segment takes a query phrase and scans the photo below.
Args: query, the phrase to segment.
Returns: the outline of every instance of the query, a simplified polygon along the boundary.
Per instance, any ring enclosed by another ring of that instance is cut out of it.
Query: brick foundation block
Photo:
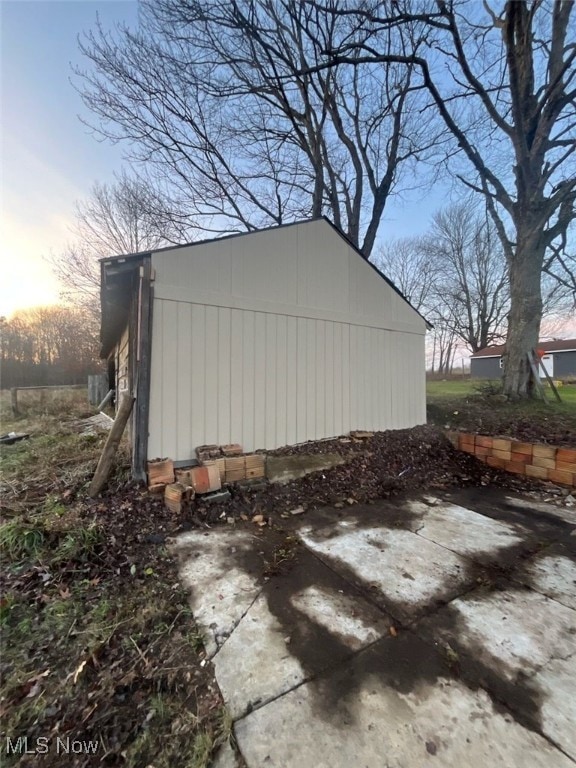
[[[567,485],[572,486],[576,485],[576,474],[566,471],[552,469],[548,471],[548,479],[553,482]]]

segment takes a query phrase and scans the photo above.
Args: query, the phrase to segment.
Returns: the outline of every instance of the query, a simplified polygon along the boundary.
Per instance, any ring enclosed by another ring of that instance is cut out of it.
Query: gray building
[[[545,353],[540,359],[540,377],[545,378],[544,368],[552,378],[560,379],[576,377],[576,339],[568,339],[564,340],[540,341],[537,348]],[[471,363],[470,369],[472,378],[491,379],[497,379],[501,377],[503,372],[503,360],[502,356],[505,350],[505,345],[497,345],[495,346],[487,347],[472,355],[470,359]]]
[[[131,428],[134,475],[142,477],[147,459],[167,456],[180,463],[190,463],[197,445],[239,443],[248,451],[332,437],[355,429],[378,430],[410,427],[425,422],[425,321],[387,278],[366,261],[358,250],[327,219],[318,219],[151,252],[103,260],[101,267],[102,293],[101,355],[108,359],[110,375],[119,394],[130,391],[136,399]]]

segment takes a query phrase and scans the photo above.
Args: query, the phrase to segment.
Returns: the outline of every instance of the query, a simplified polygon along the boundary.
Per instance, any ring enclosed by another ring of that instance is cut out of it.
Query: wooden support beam
[[[131,413],[135,398],[130,395],[124,395],[104,447],[88,492],[89,496],[93,498],[103,489],[106,484],[119,443]]]
[[[534,353],[528,353],[527,356],[535,386],[539,392],[544,402],[548,403],[548,400],[543,386],[540,380],[539,373]]]

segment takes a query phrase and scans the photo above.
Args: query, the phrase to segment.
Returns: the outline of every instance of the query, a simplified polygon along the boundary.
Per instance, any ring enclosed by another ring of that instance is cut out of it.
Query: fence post
[[[20,415],[18,408],[18,388],[11,388],[11,407],[13,415],[16,416]]]

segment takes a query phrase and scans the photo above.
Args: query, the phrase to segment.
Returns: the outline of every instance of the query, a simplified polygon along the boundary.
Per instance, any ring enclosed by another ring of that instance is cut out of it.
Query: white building
[[[118,393],[131,392],[137,397],[131,426],[135,476],[143,477],[146,459],[169,456],[177,463],[191,463],[197,445],[240,443],[247,452],[340,435],[354,429],[381,430],[410,427],[425,422],[425,320],[398,291],[327,219],[318,219],[146,253],[108,259],[102,261],[102,356],[108,358],[110,375]]]

